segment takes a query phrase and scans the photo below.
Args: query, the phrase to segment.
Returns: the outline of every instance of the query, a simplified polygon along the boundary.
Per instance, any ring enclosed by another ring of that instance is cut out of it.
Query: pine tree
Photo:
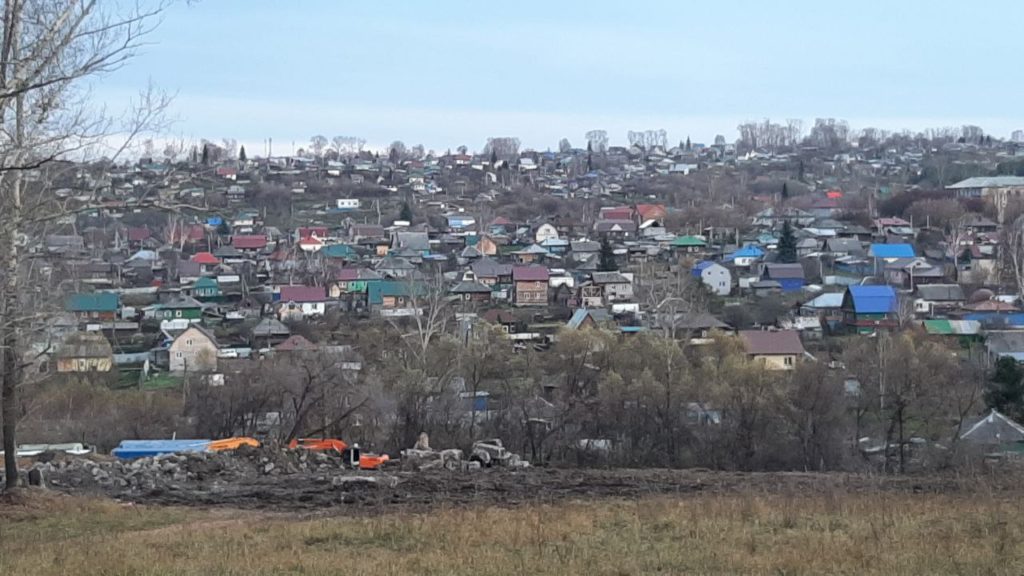
[[[611,243],[606,236],[602,241],[599,254],[598,271],[617,271],[618,267]]]
[[[403,203],[400,213],[399,219],[410,223],[413,219],[413,212],[409,203],[407,201]]]
[[[498,158],[495,150],[492,150],[491,155],[490,161],[492,168],[497,166]]]
[[[218,235],[223,236],[228,236],[231,234],[231,230],[226,220],[222,218],[219,225],[218,224],[217,231]]]
[[[243,144],[240,148],[239,153],[239,159],[242,163],[247,161],[247,157],[246,152],[244,145]]]
[[[1024,371],[1015,359],[1007,357],[1002,357],[997,361],[994,373],[984,396],[986,404],[989,408],[997,410],[1016,420],[1020,420],[1024,415],[1024,375]]]
[[[782,199],[789,199],[788,183],[784,182],[783,185],[782,189],[781,194]]]
[[[798,259],[797,256],[797,242],[792,227],[787,219],[783,225],[781,235],[778,244],[778,261],[781,263],[796,263]]]
[[[202,164],[207,165],[209,164],[209,150],[208,145],[204,144],[202,151],[202,159],[201,157]]]
[[[689,137],[689,135],[686,140],[685,146],[685,150],[688,151],[692,150],[691,149],[691,141]]]
[[[588,141],[587,150],[587,171],[588,173],[592,171],[592,142]]]

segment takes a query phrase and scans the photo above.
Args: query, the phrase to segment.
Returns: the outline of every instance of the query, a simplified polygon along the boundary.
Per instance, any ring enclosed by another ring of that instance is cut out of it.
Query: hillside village
[[[669,338],[692,360],[731,341],[761,372],[786,373],[810,364],[841,385],[846,400],[857,404],[866,372],[847,365],[852,344],[882,354],[882,339],[908,333],[989,374],[1003,358],[1024,362],[1024,312],[1020,296],[1024,247],[1017,226],[1024,176],[993,174],[1024,166],[1024,146],[982,138],[914,141],[787,146],[780,151],[746,142],[655,144],[607,147],[606,137],[555,152],[519,151],[515,139],[494,139],[482,152],[412,153],[395,145],[386,153],[320,145],[288,157],[247,158],[245,151],[206,143],[182,159],[172,152],[123,165],[66,164],[56,168],[67,213],[29,243],[51,288],[36,298],[47,319],[34,331],[30,362],[42,380],[101,382],[114,390],[242,389],[289,355],[323,364],[324,381],[352,402],[353,386],[385,386],[380,379],[410,377],[432,383],[423,400],[436,409],[439,396],[451,394],[456,414],[471,414],[471,429],[509,406],[501,382],[510,364],[477,375],[462,353],[433,350],[444,337],[467,350],[482,341],[486,358],[564,356],[574,333],[600,333],[606,344],[587,344],[594,356],[638,339]],[[554,378],[546,370],[519,394],[548,433],[569,433],[554,421],[577,407],[568,398],[578,377],[597,386],[601,375]],[[211,433],[294,436],[314,429],[299,408],[287,423],[281,405],[223,417]],[[738,415],[692,388],[676,407],[684,420],[718,423]],[[366,443],[404,442],[412,428],[386,442],[353,410],[318,432],[363,426]],[[194,412],[150,429],[134,426],[139,438],[168,433],[199,418]],[[37,441],[64,441],[38,421],[24,426]],[[979,391],[959,425],[987,412]],[[396,362],[408,367],[411,356],[419,360],[417,375],[389,373]],[[614,436],[607,431],[575,426],[573,438]],[[385,428],[395,415],[378,405],[373,425]],[[1014,423],[1008,443],[1024,442],[1024,428]],[[578,369],[600,372],[588,355]],[[367,376],[372,366],[382,367],[376,380]],[[428,366],[435,354],[445,366]]]

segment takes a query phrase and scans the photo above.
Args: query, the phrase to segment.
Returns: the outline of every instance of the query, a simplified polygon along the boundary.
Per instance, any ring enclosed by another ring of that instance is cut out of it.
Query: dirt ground
[[[843,474],[789,473],[737,473],[694,470],[619,470],[534,468],[514,471],[490,469],[467,472],[432,471],[420,472],[345,472],[343,481],[311,475],[270,476],[238,479],[232,481],[191,482],[145,490],[103,489],[103,493],[118,500],[142,504],[196,507],[219,507],[286,512],[372,513],[382,511],[405,511],[473,505],[493,505],[511,507],[528,504],[607,498],[635,498],[660,495],[728,494],[734,493],[794,496],[808,495],[894,493],[954,494],[967,493],[1008,493],[1018,489],[1012,478],[997,476],[962,478],[947,476],[902,477]]]

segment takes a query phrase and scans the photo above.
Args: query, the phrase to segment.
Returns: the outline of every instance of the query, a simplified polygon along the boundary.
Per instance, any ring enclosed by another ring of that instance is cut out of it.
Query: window
[[[174,317],[177,318],[181,318],[182,314],[182,311],[180,310],[175,310],[174,313]]]
[[[179,351],[180,352],[176,352],[176,358],[180,358],[179,359],[183,357],[183,353]]]
[[[190,347],[194,346],[193,345],[193,341],[192,339],[188,339],[187,341],[186,339],[186,345]]]
[[[784,365],[789,366],[793,366],[794,364],[794,358],[791,356],[786,356],[784,359]]]

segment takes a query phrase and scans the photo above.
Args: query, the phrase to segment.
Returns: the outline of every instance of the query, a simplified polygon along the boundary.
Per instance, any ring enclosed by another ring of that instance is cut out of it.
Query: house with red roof
[[[643,222],[650,220],[662,221],[667,215],[667,211],[664,205],[658,204],[636,204],[636,211],[640,221]]]
[[[321,250],[324,246],[324,242],[314,235],[300,239],[298,245],[302,251],[311,253]]]
[[[512,268],[512,276],[514,288],[513,295],[513,303],[518,306],[545,306],[548,302],[548,287],[550,275],[549,271],[546,267],[538,265],[516,266]]]

